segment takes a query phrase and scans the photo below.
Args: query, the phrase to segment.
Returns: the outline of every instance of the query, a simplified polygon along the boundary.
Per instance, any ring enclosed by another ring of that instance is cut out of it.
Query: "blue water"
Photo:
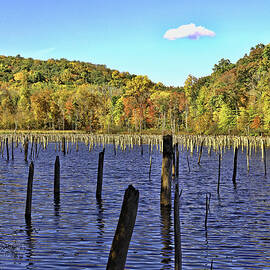
[[[145,144],[142,156],[139,145],[122,152],[119,148],[115,156],[112,145],[107,145],[105,150],[102,201],[98,203],[95,198],[98,160],[98,153],[103,149],[96,146],[90,153],[87,146],[79,143],[79,151],[70,146],[68,154],[64,156],[61,152],[55,151],[54,143],[50,143],[47,149],[41,149],[37,158],[33,158],[35,167],[33,188],[32,219],[30,224],[26,224],[24,217],[26,192],[29,163],[24,162],[24,154],[20,146],[15,149],[15,159],[7,162],[5,152],[0,161],[0,269],[105,269],[120,212],[125,189],[131,184],[140,192],[138,212],[126,263],[126,269],[174,269],[173,211],[160,211],[160,182],[162,155],[154,146],[151,177],[149,180],[149,148]],[[246,167],[246,154],[239,150],[238,157],[237,188],[235,190],[232,182],[233,150],[227,150],[222,156],[220,197],[217,194],[218,157],[213,151],[210,156],[204,148],[200,167],[197,163],[198,153],[180,152],[180,167],[179,184],[182,191],[180,202],[180,215],[183,263],[183,269],[210,269],[212,259],[214,269],[270,269],[270,169],[270,148],[267,152],[268,168],[266,178],[260,152],[253,153],[250,159],[250,172]],[[53,193],[54,163],[56,155],[60,155],[61,173],[61,195],[59,203],[55,203]],[[205,195],[211,192],[210,210],[207,231],[204,226],[205,214]],[[190,173],[187,164],[187,155],[190,163]]]

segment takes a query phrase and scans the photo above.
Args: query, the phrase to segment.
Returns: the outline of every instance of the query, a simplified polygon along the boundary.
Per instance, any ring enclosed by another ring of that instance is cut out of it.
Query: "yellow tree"
[[[145,113],[148,105],[148,100],[150,96],[151,90],[153,86],[153,83],[149,80],[147,76],[137,76],[133,78],[132,79],[132,80],[127,81],[126,87],[126,91],[124,97],[124,107],[128,106],[131,108],[132,112],[132,116],[134,117],[138,116],[139,124],[139,129],[141,133],[141,131]]]

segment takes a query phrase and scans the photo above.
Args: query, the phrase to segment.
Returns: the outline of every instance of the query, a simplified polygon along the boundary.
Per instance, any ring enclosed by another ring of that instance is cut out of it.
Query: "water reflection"
[[[28,265],[27,264],[27,269],[32,269],[33,263],[34,244],[34,239],[32,233],[33,233],[33,229],[32,225],[31,218],[26,218],[25,220],[26,226],[25,224],[26,239],[26,243],[27,249],[25,254],[27,259]]]
[[[161,269],[171,269],[172,267],[172,263],[171,265],[172,259],[172,250],[173,252],[172,243],[172,236],[171,232],[172,228],[171,211],[171,207],[160,205],[161,217],[161,241],[163,245],[163,248],[161,249],[162,261],[161,259],[162,267]]]
[[[103,203],[102,199],[98,199],[96,200],[97,204],[97,211],[98,209],[97,218],[97,225],[98,229],[99,239],[103,239],[102,238],[104,234],[104,230],[105,224],[103,216],[104,209],[103,207]],[[101,241],[97,241],[98,244]],[[103,241],[102,242],[103,244]]]
[[[61,216],[60,215],[60,195],[58,194],[59,195],[55,195],[54,200],[54,215],[57,217]]]

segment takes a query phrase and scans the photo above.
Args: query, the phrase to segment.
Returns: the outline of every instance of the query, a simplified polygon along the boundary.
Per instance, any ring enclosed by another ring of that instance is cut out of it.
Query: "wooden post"
[[[124,199],[123,200],[122,207],[117,227],[115,233],[110,252],[107,265],[107,270],[124,270],[127,255],[130,241],[132,236],[133,230],[135,224],[137,213],[139,198],[139,191],[135,189],[131,184],[125,191]]]
[[[176,173],[175,171],[177,170],[175,169],[176,165],[175,152],[175,144],[173,147],[172,162],[172,177],[174,180]]]
[[[65,139],[65,138],[63,135],[62,140],[62,151],[65,156],[66,154],[66,147],[65,142],[66,144]]]
[[[116,150],[115,139],[113,137],[113,143],[114,151],[114,155],[116,155]]]
[[[141,155],[143,155],[143,141],[142,137],[140,137],[140,141],[141,151]]]
[[[217,192],[219,196],[220,193],[220,176],[221,162],[221,154],[219,151],[219,158],[218,173],[218,179]]]
[[[54,198],[55,200],[59,200],[60,196],[60,165],[59,156],[56,156],[55,164],[54,169]]]
[[[163,157],[162,162],[161,183],[161,190],[160,201],[161,205],[166,206],[171,206],[171,188],[172,168],[172,157],[173,153],[172,140],[172,136],[170,135],[165,135],[167,136],[163,136]]]
[[[207,230],[208,212],[209,214],[210,208],[210,204],[211,194],[210,192],[209,196],[209,198],[207,193],[206,195],[206,205],[205,203],[206,207],[205,220],[205,230]]]
[[[178,143],[176,143],[176,175],[177,179],[179,176],[179,154]]]
[[[99,153],[98,169],[97,182],[96,194],[96,198],[100,200],[101,198],[102,188],[103,174],[103,170],[104,158],[105,148],[103,148],[103,151]]]
[[[149,181],[151,177],[151,173],[152,161],[152,152],[150,152],[150,160],[149,173]]]
[[[14,144],[13,137],[12,135],[12,140],[11,144],[12,148],[12,160],[14,160]]]
[[[26,138],[24,144],[24,159],[27,163],[28,157],[28,145],[29,143],[28,138]]]
[[[9,160],[9,151],[8,138],[6,138],[6,145],[7,157],[8,162]]]
[[[249,144],[250,144],[248,139],[246,149],[246,156],[247,166],[247,170],[248,174],[250,170],[249,162],[250,148]]]
[[[180,198],[179,191],[179,184],[177,183],[175,188],[174,205],[174,231],[175,249],[175,269],[180,270],[182,269],[182,259],[181,240],[181,230],[180,225],[179,206],[179,196]]]
[[[262,151],[263,155],[262,153],[264,165],[264,176],[268,175],[267,174],[266,159],[266,153],[265,144],[263,140],[262,143]]]
[[[198,160],[198,165],[200,165],[200,162],[202,154],[203,146],[204,141],[203,139],[200,146],[200,150]]]
[[[32,200],[32,192],[33,180],[34,170],[34,166],[33,162],[31,162],[29,168],[28,182],[27,187],[27,195],[26,202],[25,215],[25,219],[30,220],[31,218]]]
[[[237,170],[237,159],[238,151],[238,147],[236,146],[234,150],[234,163],[233,174],[232,179],[234,186],[235,189],[237,186],[236,180]]]

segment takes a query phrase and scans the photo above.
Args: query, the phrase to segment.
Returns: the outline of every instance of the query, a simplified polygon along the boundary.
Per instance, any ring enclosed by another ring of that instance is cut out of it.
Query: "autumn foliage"
[[[46,61],[36,60],[29,58],[0,56],[0,129],[16,129],[83,130],[90,132],[114,132],[121,131],[140,132],[150,129],[160,132],[167,130],[174,132],[190,132],[200,134],[252,134],[269,133],[270,127],[270,45],[259,44],[234,64],[227,59],[221,59],[213,68],[212,75],[200,78],[189,75],[183,87],[168,87],[160,83],[153,83],[147,76],[135,75],[110,69],[105,66],[76,61],[50,59]]]

